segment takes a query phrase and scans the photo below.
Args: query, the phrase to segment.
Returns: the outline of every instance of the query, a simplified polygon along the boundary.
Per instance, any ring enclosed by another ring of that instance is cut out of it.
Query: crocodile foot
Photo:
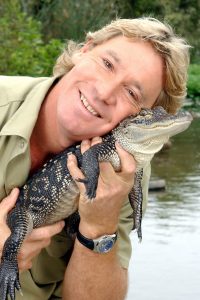
[[[0,299],[2,300],[6,300],[8,295],[10,295],[11,300],[15,300],[15,288],[18,290],[22,289],[21,288],[19,280],[19,277],[18,266],[16,261],[12,261],[4,260],[0,265]]]
[[[89,200],[93,200],[96,196],[96,192],[97,186],[96,182],[95,182],[93,178],[93,180],[83,179],[77,178],[79,179],[75,179],[79,182],[80,182],[84,183],[86,190],[86,195]]]

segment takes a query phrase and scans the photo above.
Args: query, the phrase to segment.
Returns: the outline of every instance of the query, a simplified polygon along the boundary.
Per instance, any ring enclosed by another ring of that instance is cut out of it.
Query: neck
[[[32,172],[36,171],[39,167],[41,167],[51,154],[52,151],[49,149],[46,138],[46,134],[45,126],[39,127],[40,124],[41,122],[39,117],[32,133],[30,140],[31,163],[31,170]]]
[[[40,167],[50,157],[64,150],[63,146],[59,144],[59,136],[57,127],[56,110],[56,104],[57,98],[53,90],[57,87],[55,85],[48,94],[43,102],[34,128],[30,139],[31,161],[31,171],[34,171]],[[73,143],[69,141],[68,146],[66,143],[66,147],[70,146]]]

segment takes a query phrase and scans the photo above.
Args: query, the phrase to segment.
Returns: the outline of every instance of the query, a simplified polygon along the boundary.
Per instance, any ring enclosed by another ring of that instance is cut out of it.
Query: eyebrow
[[[121,62],[121,60],[116,52],[112,50],[106,50],[106,53],[112,57],[115,61],[116,63],[120,64]]]

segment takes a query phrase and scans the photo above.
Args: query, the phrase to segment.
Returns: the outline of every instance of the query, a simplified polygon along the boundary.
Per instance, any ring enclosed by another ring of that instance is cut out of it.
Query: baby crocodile
[[[53,223],[59,220],[68,218],[68,227],[72,227],[76,220],[76,213],[78,205],[79,191],[67,168],[67,155],[70,151],[75,154],[86,179],[81,180],[86,186],[86,196],[90,199],[95,199],[99,173],[99,161],[110,161],[115,170],[120,170],[120,160],[115,147],[116,141],[127,151],[133,155],[137,163],[137,167],[134,185],[129,195],[129,199],[133,210],[133,217],[134,223],[133,228],[137,230],[138,238],[142,238],[141,228],[142,210],[142,190],[141,186],[142,170],[145,165],[149,163],[155,153],[159,151],[167,140],[172,136],[186,129],[190,125],[192,118],[189,113],[180,112],[175,115],[170,115],[161,107],[157,107],[151,110],[143,108],[137,116],[131,116],[122,121],[119,125],[108,134],[103,137],[103,142],[93,146],[81,156],[80,147],[72,146],[56,156],[49,161],[37,172],[33,176],[29,178],[26,184],[20,188],[20,193],[16,205],[8,215],[7,223],[11,231],[11,236],[6,240],[3,250],[0,268],[0,299],[5,300],[8,295],[14,300],[15,298],[15,288],[20,291],[19,273],[17,261],[17,254],[26,236],[34,228]]]

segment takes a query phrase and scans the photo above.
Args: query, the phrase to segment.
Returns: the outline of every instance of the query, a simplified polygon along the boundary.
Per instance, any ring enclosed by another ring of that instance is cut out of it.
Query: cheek
[[[94,78],[94,73],[99,74],[100,70],[101,72],[100,64],[97,59],[96,59],[93,57],[85,57],[85,58],[81,60],[77,63],[73,69],[74,73],[74,74],[78,80],[85,79],[90,79]]]
[[[71,122],[75,119],[77,119],[73,116],[75,116],[75,109],[74,105],[72,101],[73,97],[72,96],[67,94],[67,97],[64,91],[63,93],[61,93],[57,103],[57,116],[58,122],[62,123],[63,124],[71,124]]]
[[[131,115],[135,115],[138,114],[141,109],[141,107],[133,102],[130,101],[126,99],[124,99],[124,101],[120,103],[118,109],[115,114],[115,119],[118,119],[120,121]]]
[[[57,119],[59,124],[63,126],[63,124],[65,124],[69,123],[68,116],[70,115],[66,113],[65,109],[66,109],[62,102],[60,102],[57,107]]]

